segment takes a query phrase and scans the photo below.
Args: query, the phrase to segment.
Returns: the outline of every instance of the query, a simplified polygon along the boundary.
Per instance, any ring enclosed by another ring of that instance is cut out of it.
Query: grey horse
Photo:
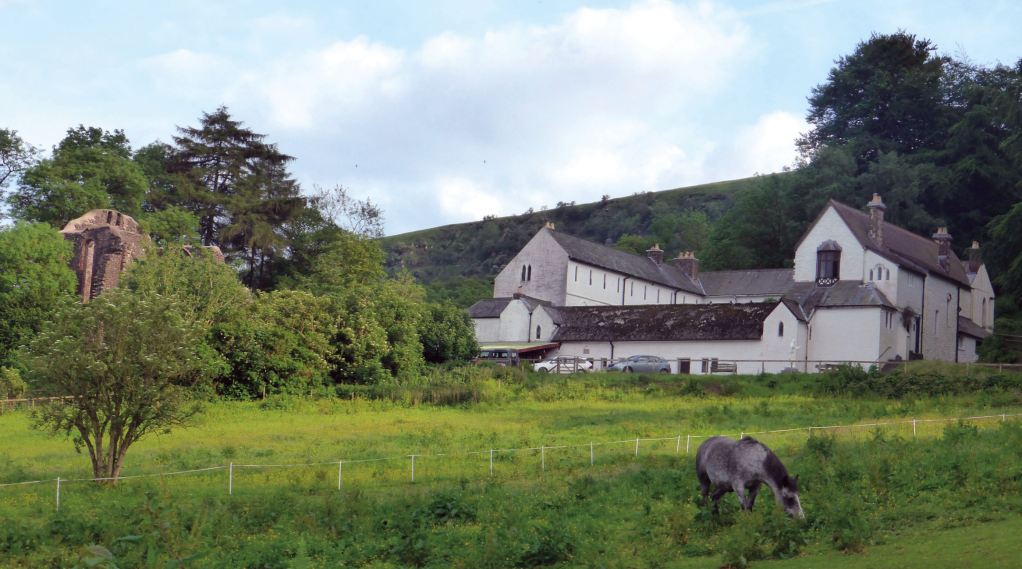
[[[711,482],[715,487],[712,497],[714,501],[714,512],[718,511],[720,499],[727,493],[732,491],[736,493],[743,509],[751,510],[762,484],[767,484],[773,491],[776,501],[790,514],[805,518],[801,505],[797,477],[791,478],[783,464],[771,450],[754,438],[745,438],[738,441],[722,436],[716,436],[708,439],[700,445],[696,457],[696,467],[705,506]],[[750,492],[746,498],[745,489]]]

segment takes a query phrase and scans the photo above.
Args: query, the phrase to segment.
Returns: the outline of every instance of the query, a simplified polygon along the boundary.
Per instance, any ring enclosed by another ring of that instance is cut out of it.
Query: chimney
[[[555,226],[554,223],[548,221],[548,222],[545,223],[544,228],[551,230],[555,230]]]
[[[523,296],[522,287],[522,286],[517,287],[517,292],[513,294],[512,298],[515,299],[519,299]]]
[[[973,241],[971,247],[968,252],[968,273],[977,273],[982,264],[982,259],[980,247],[978,241]]]
[[[699,277],[699,260],[694,257],[694,253],[690,252],[684,252],[679,254],[679,256],[673,260],[673,264],[685,274],[694,282],[697,282]]]
[[[936,233],[932,237],[933,241],[938,245],[938,263],[945,272],[949,272],[950,246],[952,240],[952,236],[948,232],[946,227],[939,227]]]
[[[646,256],[655,262],[658,267],[663,265],[664,255],[664,251],[659,248],[658,244],[654,244],[652,248],[646,251]]]
[[[872,200],[866,205],[869,209],[870,219],[869,237],[877,247],[883,247],[883,241],[884,212],[887,209],[879,194],[874,194]]]

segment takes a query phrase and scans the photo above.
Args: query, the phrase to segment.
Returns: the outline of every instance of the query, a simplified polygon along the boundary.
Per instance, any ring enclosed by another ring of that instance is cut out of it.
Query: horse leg
[[[698,475],[699,481],[701,486],[701,490],[703,498],[703,508],[707,507],[707,500],[711,483],[709,477],[704,473],[700,472]]]
[[[756,498],[761,488],[762,482],[756,481],[749,487],[748,502],[748,508],[751,512]]]
[[[733,489],[737,496],[741,505],[742,509],[746,510],[750,509],[746,498],[744,482],[740,481],[735,481],[733,484]]]
[[[724,495],[732,490],[724,486],[717,486],[714,491],[711,497],[714,503],[714,508],[713,513],[715,514],[719,513],[719,504],[720,500]]]

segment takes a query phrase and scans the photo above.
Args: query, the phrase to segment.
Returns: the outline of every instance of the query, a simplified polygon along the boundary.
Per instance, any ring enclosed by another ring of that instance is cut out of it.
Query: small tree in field
[[[161,296],[143,299],[126,291],[119,290],[109,292],[85,305],[66,303],[54,316],[53,320],[22,351],[23,360],[33,372],[29,379],[50,396],[69,396],[62,404],[52,404],[34,412],[35,428],[73,439],[77,450],[88,448],[95,478],[118,478],[127,450],[133,443],[154,432],[169,432],[171,427],[184,426],[198,411],[197,405],[188,402],[185,390],[177,384],[187,379],[201,363],[195,354],[199,335],[194,326],[180,318],[180,308],[171,300]]]

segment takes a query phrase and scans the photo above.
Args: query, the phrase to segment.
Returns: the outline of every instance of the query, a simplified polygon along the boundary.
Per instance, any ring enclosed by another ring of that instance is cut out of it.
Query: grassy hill
[[[386,266],[389,273],[404,268],[441,297],[450,297],[461,305],[468,301],[466,297],[490,296],[492,279],[547,222],[553,222],[558,230],[593,241],[613,245],[624,235],[642,236],[663,235],[665,230],[672,236],[670,242],[660,244],[672,255],[682,246],[695,247],[682,238],[674,239],[673,234],[684,234],[686,219],[699,219],[710,223],[732,207],[736,194],[752,183],[755,177],[656,192],[637,193],[631,196],[578,205],[561,205],[553,209],[440,227],[386,237],[379,241],[387,255]],[[660,219],[660,232],[653,231]]]

